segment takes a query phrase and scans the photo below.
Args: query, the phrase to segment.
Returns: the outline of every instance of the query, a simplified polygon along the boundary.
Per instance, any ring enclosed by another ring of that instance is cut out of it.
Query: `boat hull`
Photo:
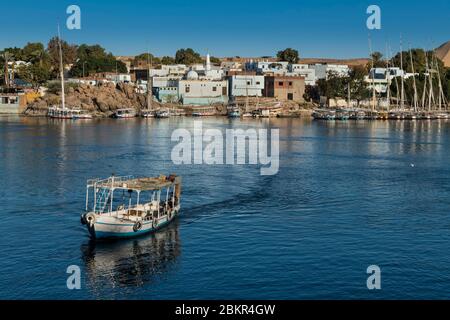
[[[87,228],[91,238],[96,240],[107,239],[130,238],[136,237],[151,233],[163,228],[172,222],[179,214],[179,208],[175,208],[171,216],[164,216],[155,220],[139,221],[142,224],[138,231],[134,228],[137,221],[125,221],[120,218],[112,217],[108,215],[96,215],[96,221],[92,224],[87,223]]]

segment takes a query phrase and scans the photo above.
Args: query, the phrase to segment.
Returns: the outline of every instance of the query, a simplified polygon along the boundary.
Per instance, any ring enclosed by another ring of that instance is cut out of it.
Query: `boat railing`
[[[115,177],[110,177],[106,179],[102,179],[98,178],[92,179],[87,180],[87,186],[89,187],[93,187],[97,185],[104,185],[111,184],[113,181],[114,179],[114,182],[122,182],[130,180],[134,179],[133,178],[133,176],[113,176]]]

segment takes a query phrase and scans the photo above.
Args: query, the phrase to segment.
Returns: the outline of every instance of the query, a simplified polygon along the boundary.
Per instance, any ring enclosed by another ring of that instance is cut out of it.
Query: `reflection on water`
[[[171,225],[151,235],[130,240],[123,240],[111,242],[97,242],[91,241],[81,246],[82,260],[85,265],[87,277],[87,286],[91,288],[94,293],[98,293],[109,288],[124,287],[141,287],[152,282],[155,277],[160,277],[163,273],[167,272],[172,268],[181,252],[178,221],[176,219]]]

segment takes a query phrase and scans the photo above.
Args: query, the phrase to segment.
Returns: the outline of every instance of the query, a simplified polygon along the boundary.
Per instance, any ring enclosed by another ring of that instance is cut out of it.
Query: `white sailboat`
[[[58,26],[58,46],[60,65],[59,64],[60,72],[61,88],[62,102],[61,106],[53,106],[48,109],[48,115],[50,118],[61,119],[73,119],[74,115],[72,110],[66,107],[65,102],[65,98],[64,75],[63,60],[62,51],[60,31],[59,24]]]
[[[145,109],[141,110],[141,117],[146,118],[153,118],[156,116],[156,112],[153,110],[152,99],[153,101],[152,88],[152,79],[150,73],[150,65],[151,67],[153,60],[149,61],[149,59],[150,55],[148,51],[147,62],[147,109]]]

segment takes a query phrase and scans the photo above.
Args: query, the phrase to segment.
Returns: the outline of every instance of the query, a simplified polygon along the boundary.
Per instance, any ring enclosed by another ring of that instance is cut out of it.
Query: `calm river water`
[[[170,159],[172,147],[171,134],[176,127],[193,128],[194,119],[60,121],[2,116],[0,120],[0,216],[0,298],[23,299],[341,299],[367,298],[382,299],[450,298],[450,120],[409,122],[383,121],[314,122],[306,119],[234,120],[223,118],[202,119],[204,128],[280,128],[280,170],[276,176],[261,176],[258,166],[201,165],[175,166]],[[137,239],[97,244],[90,242],[86,231],[78,221],[83,211],[86,179],[96,177],[107,177],[111,174],[149,176],[175,172],[183,177],[182,216],[172,225],[156,234]],[[66,267],[77,264],[82,270],[81,290],[67,290]],[[382,290],[368,291],[366,267],[376,264],[381,268]]]

